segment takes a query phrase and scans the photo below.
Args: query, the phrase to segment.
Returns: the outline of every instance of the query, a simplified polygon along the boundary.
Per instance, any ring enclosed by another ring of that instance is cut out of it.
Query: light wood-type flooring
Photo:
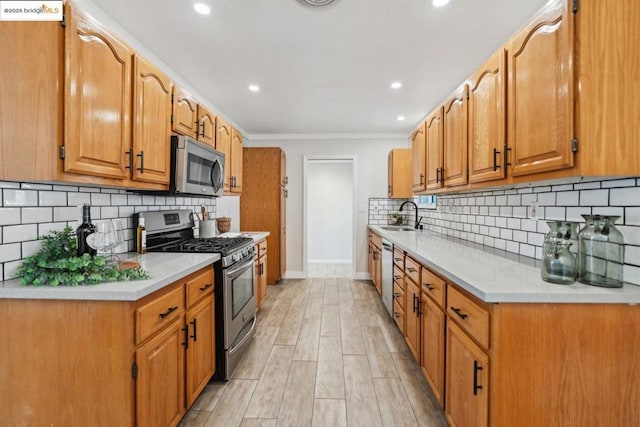
[[[382,303],[371,282],[339,278],[315,278],[303,280],[285,280],[268,288],[268,296],[258,315],[257,331],[253,344],[228,382],[209,384],[182,421],[180,426],[296,426],[447,426],[446,422],[404,340]]]

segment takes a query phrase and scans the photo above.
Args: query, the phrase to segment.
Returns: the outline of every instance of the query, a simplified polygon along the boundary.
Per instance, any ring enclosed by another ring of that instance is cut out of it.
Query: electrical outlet
[[[539,206],[537,201],[531,203],[528,207],[528,218],[531,219],[538,219],[538,216]]]

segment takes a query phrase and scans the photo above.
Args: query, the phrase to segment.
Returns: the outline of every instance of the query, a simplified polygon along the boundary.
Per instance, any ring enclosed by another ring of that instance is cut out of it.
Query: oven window
[[[244,272],[232,280],[231,292],[232,294],[232,308],[233,318],[235,318],[239,312],[243,309],[248,302],[252,300],[254,296],[253,275],[253,264],[251,264]]]
[[[188,152],[187,178],[187,182],[193,184],[205,186],[212,186],[211,177],[211,171],[213,166],[213,162],[204,158],[198,156]]]

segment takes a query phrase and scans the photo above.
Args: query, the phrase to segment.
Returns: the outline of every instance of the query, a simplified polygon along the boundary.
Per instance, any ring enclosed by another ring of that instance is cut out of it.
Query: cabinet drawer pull
[[[465,320],[468,316],[467,314],[463,313],[461,309],[457,308],[452,306],[451,309],[463,320]]]
[[[189,327],[190,326],[186,325],[180,330],[184,331],[184,337],[185,341],[181,343],[182,346],[186,348],[184,349],[188,349],[189,345]]]
[[[408,267],[407,270],[412,273],[418,270],[416,270],[416,269],[412,267]]]
[[[495,148],[493,148],[493,171],[497,171],[497,169],[501,167],[501,166],[497,164],[497,156],[501,153]]]
[[[473,370],[474,368],[473,379],[473,394],[476,395],[478,394],[478,390],[482,390],[483,386],[479,384],[478,383],[478,372],[483,370],[483,369],[478,362],[478,361],[474,360],[474,365]]]
[[[505,170],[507,166],[511,166],[511,163],[508,162],[508,152],[512,150],[512,149],[505,144],[504,147],[504,162]]]
[[[204,121],[202,121],[201,125],[200,123],[201,131],[200,136],[203,137],[205,136],[205,125],[206,125]]]
[[[394,261],[399,262],[403,261],[402,260],[401,258],[394,258]]]
[[[190,338],[192,338],[194,342],[197,341],[197,319],[195,319],[189,323],[193,325],[193,335],[190,335]]]
[[[393,293],[393,297],[397,299],[402,295],[399,293]]]
[[[413,296],[413,304],[412,311],[415,313],[419,312],[418,311],[418,307],[419,299],[414,293]]]
[[[140,167],[136,169],[140,171],[140,173],[144,173],[144,151],[141,150],[139,154],[135,155],[138,157],[140,157]]]
[[[203,292],[209,288],[213,286],[213,284],[208,284],[204,285],[205,286],[199,288],[199,290]]]
[[[422,186],[423,184],[424,175],[421,173],[420,172],[420,177],[419,186]]]
[[[435,289],[436,288],[432,286],[428,283],[424,283],[423,286],[427,288],[430,292],[433,292]]]
[[[396,319],[402,316],[401,315],[400,313],[394,312],[394,318],[396,318]]]
[[[167,311],[163,313],[160,313],[159,316],[160,318],[164,319],[170,315],[172,313],[178,309],[178,306],[174,306],[167,309]]]
[[[394,275],[393,278],[394,276],[394,280],[398,280],[402,279],[402,276],[398,275]]]
[[[421,317],[423,313],[422,310],[422,304],[423,302],[418,297],[417,308],[417,317]]]
[[[125,166],[126,169],[133,170],[133,148],[130,148],[129,150],[125,152],[125,155],[129,155],[128,166]]]

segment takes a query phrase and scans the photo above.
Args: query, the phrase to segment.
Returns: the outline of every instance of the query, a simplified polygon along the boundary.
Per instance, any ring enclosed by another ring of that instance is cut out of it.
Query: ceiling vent
[[[332,3],[335,0],[298,0],[304,4],[312,6],[326,6]]]

